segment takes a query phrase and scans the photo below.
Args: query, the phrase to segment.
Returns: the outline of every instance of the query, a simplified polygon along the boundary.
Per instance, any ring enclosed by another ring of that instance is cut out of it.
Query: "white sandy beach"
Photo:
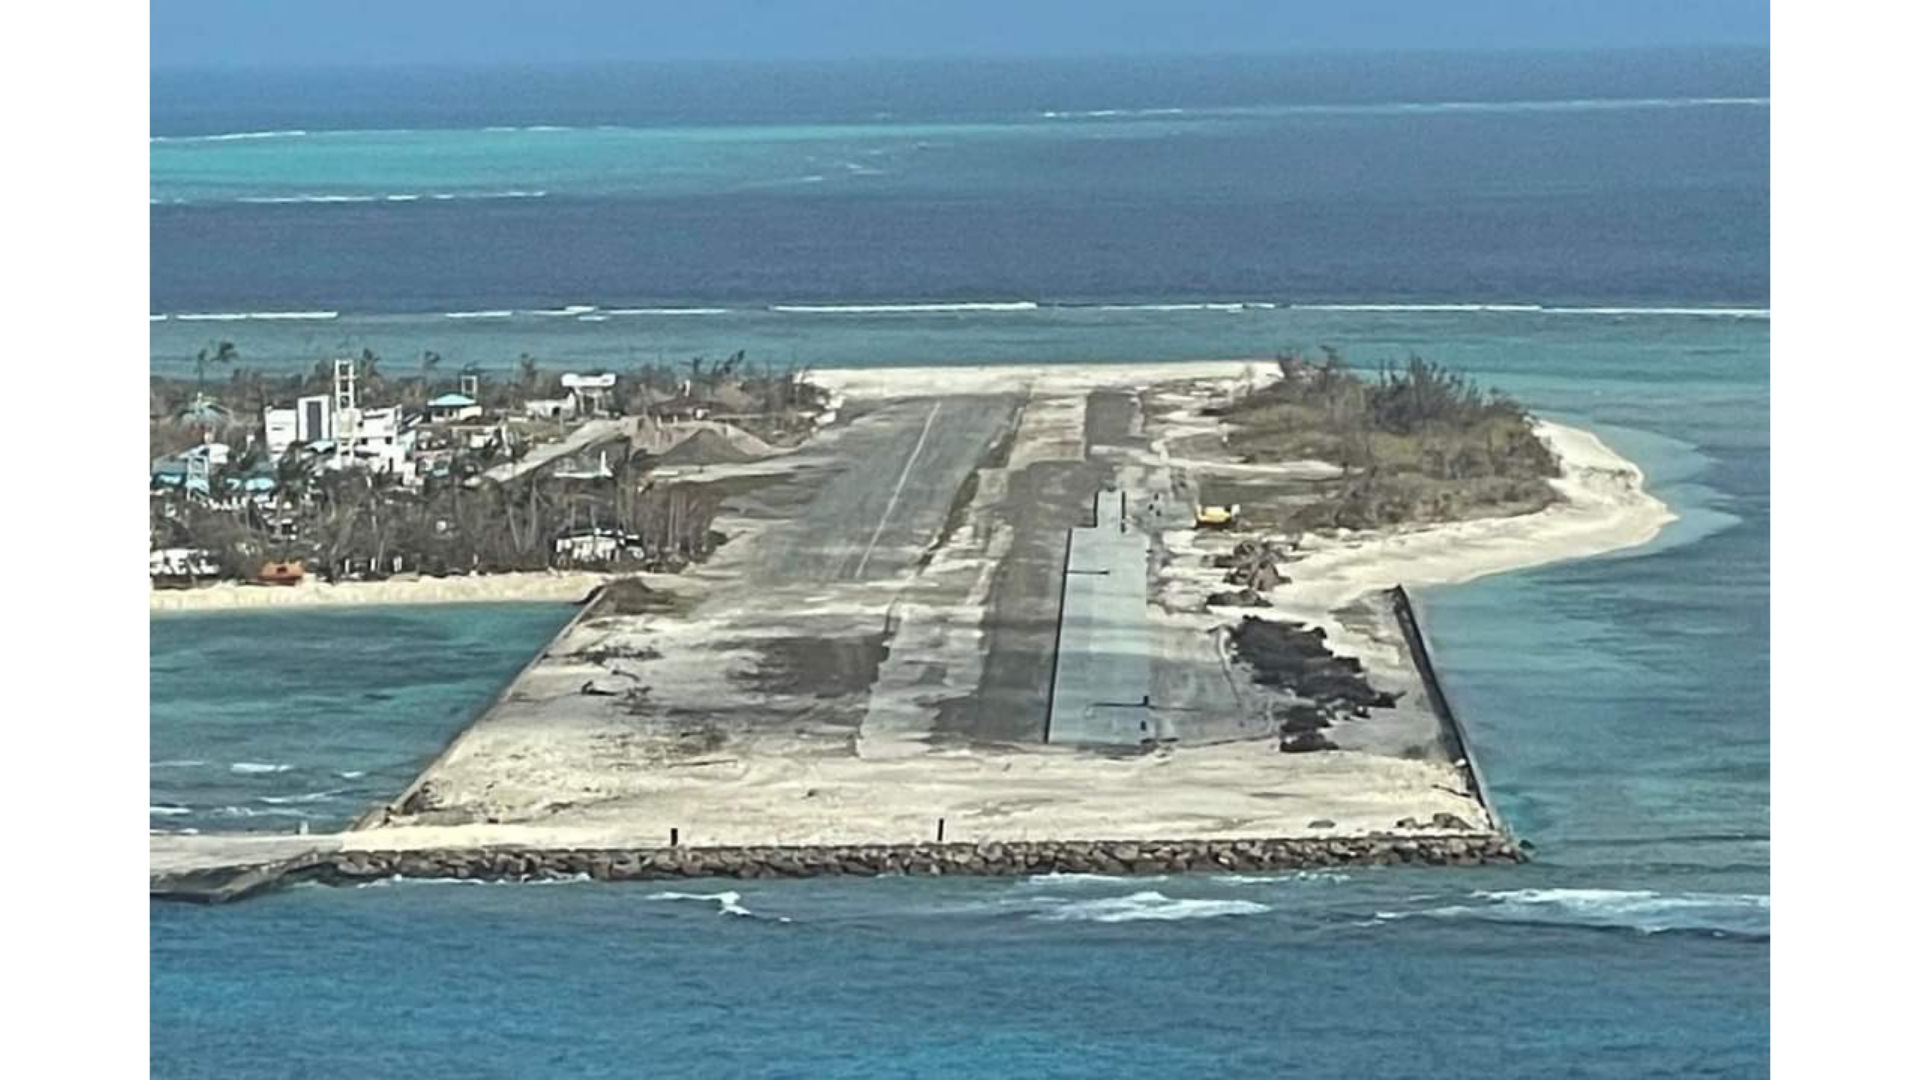
[[[1534,513],[1398,529],[1305,536],[1298,561],[1286,565],[1293,582],[1270,595],[1277,613],[1304,617],[1339,607],[1366,593],[1398,585],[1413,589],[1464,583],[1481,577],[1634,548],[1652,541],[1664,526],[1678,519],[1668,506],[1645,490],[1642,470],[1586,430],[1542,420],[1535,429],[1562,462],[1563,476],[1549,481],[1562,500]],[[1199,535],[1189,532],[1169,536],[1169,547],[1194,551]],[[1192,584],[1196,588],[1217,588],[1218,574],[1202,572]]]
[[[311,578],[297,586],[270,586],[222,582],[198,588],[150,591],[150,612],[222,611],[325,606],[516,602],[580,602],[608,578],[606,574],[555,571],[360,582],[325,583]]]

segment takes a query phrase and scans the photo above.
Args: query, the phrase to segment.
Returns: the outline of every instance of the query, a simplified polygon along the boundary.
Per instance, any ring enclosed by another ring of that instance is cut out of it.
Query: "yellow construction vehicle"
[[[1195,512],[1195,528],[1210,529],[1228,529],[1233,527],[1237,520],[1240,507],[1236,504],[1228,507],[1214,506],[1202,506]]]

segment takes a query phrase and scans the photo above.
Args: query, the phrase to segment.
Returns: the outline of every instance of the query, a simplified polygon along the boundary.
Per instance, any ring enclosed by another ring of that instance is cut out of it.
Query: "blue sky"
[[[1766,45],[1769,30],[1766,0],[1263,0],[1079,0],[683,0],[673,3],[636,0],[152,0],[150,57],[154,67],[536,63],[931,56],[1056,56],[1427,48],[1605,48],[1700,44]]]

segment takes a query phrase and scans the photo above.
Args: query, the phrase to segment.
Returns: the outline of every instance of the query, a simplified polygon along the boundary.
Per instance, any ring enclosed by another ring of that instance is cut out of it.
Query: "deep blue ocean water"
[[[1543,414],[1593,427],[1641,466],[1682,519],[1645,549],[1432,591],[1423,598],[1436,653],[1504,814],[1538,849],[1525,868],[1254,878],[736,883],[661,886],[401,884],[354,890],[301,889],[225,909],[152,908],[152,1051],[155,1076],[1097,1075],[1536,1076],[1759,1076],[1767,1070],[1769,975],[1767,57],[1760,53],[792,68],[743,73],[412,73],[158,78],[154,87],[152,312],[153,370],[174,372],[207,339],[231,337],[250,363],[285,369],[364,343],[403,371],[422,349],[499,369],[525,350],[559,365],[604,366],[734,351],[779,363],[848,364],[1212,358],[1334,343],[1364,366],[1416,350],[1510,391]],[[199,806],[199,828],[265,827],[219,806],[291,807],[337,819],[388,793],[541,644],[566,611],[534,607],[154,619],[153,804]],[[332,318],[180,320],[179,314],[338,312]],[[312,804],[261,801],[328,791],[348,771],[359,785]],[[280,677],[209,677],[223,656]],[[210,140],[198,136],[295,130],[363,133]],[[158,768],[163,760],[221,761],[226,771]],[[231,772],[237,762],[290,765],[286,772]]]

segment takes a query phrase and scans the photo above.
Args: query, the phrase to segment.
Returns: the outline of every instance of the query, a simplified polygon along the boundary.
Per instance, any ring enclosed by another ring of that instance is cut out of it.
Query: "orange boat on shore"
[[[299,584],[305,577],[304,563],[298,561],[270,562],[263,565],[254,578],[260,584],[289,586]]]

